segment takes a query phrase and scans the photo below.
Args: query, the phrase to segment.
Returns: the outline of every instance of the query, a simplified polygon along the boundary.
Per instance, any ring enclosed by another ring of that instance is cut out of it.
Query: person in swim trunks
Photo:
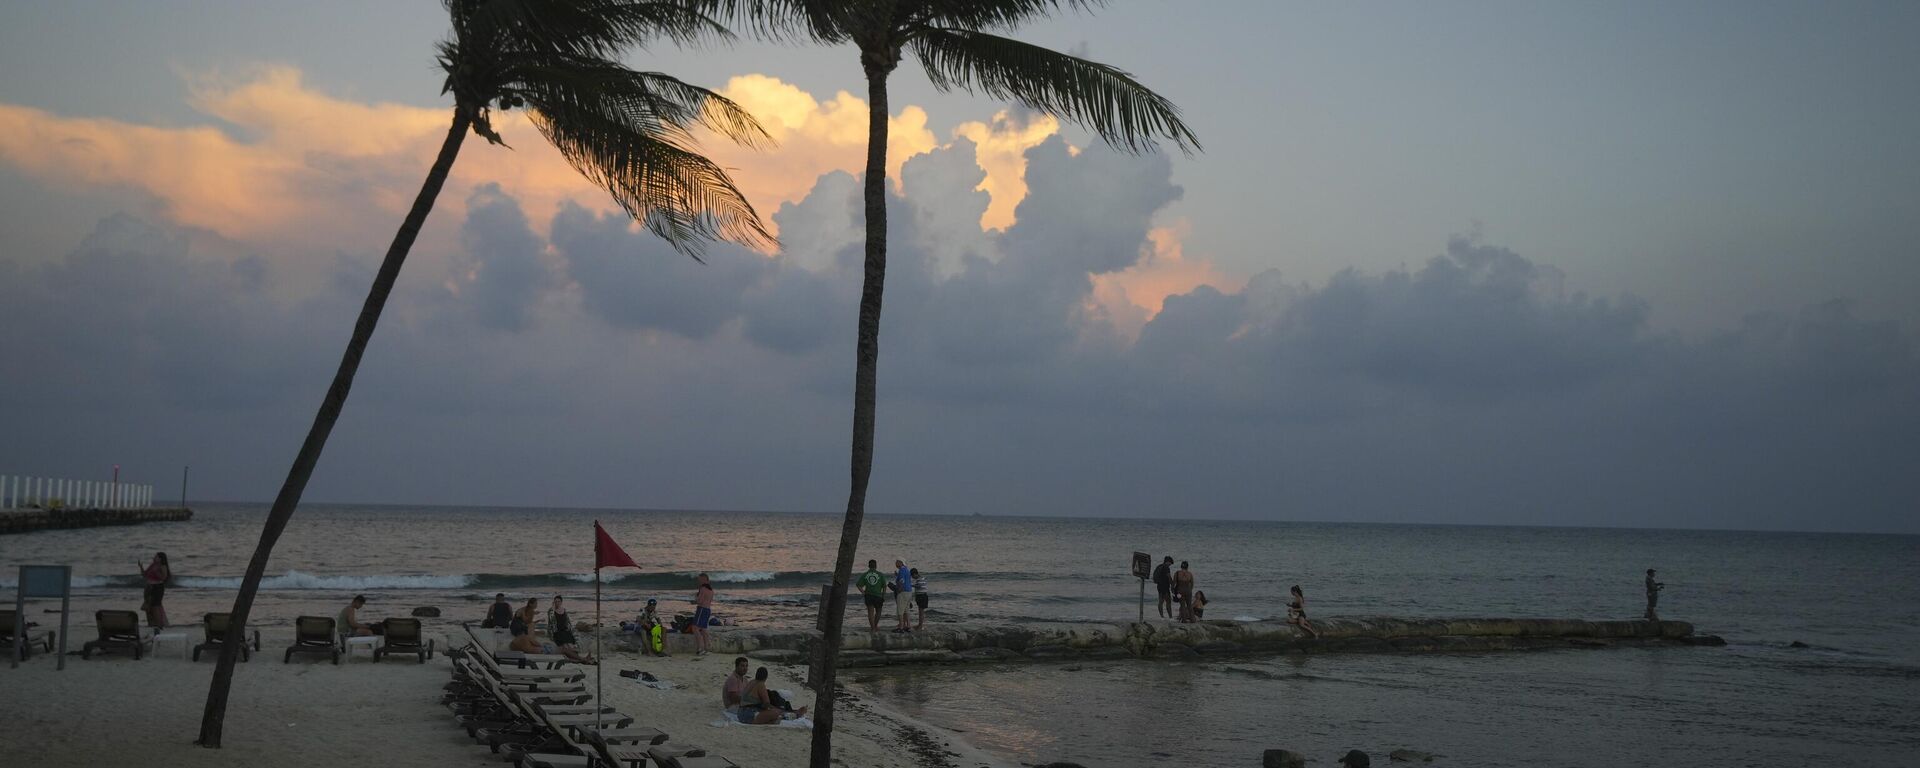
[[[856,580],[856,585],[862,593],[871,631],[877,631],[879,618],[884,605],[886,589],[886,578],[877,568],[877,561],[870,559],[868,563],[869,569]]]
[[[692,628],[696,638],[697,656],[706,655],[710,649],[710,637],[707,629],[713,618],[713,604],[715,593],[707,573],[702,573],[697,577],[698,585],[694,601],[696,608]]]
[[[1152,578],[1158,594],[1157,611],[1158,616],[1165,618],[1174,618],[1175,614],[1172,602],[1172,577],[1171,573],[1173,561],[1172,556],[1165,556],[1163,562],[1154,570]]]

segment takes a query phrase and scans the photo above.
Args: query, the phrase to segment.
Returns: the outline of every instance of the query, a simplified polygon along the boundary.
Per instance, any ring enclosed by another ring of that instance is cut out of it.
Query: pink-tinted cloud
[[[1181,240],[1190,232],[1190,222],[1183,219],[1171,226],[1154,228],[1148,232],[1148,243],[1139,262],[1122,271],[1094,275],[1091,303],[1098,306],[1128,338],[1137,337],[1141,328],[1162,310],[1167,297],[1186,293],[1201,285],[1207,285],[1226,293],[1237,293],[1246,285],[1246,279],[1223,275],[1208,260],[1189,258],[1184,254]]]

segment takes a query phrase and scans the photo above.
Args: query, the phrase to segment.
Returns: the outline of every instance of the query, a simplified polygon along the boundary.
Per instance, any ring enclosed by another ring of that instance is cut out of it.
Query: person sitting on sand
[[[493,603],[490,607],[488,615],[481,624],[482,628],[497,628],[504,629],[509,627],[513,619],[514,612],[507,600],[505,593],[497,593]]]
[[[571,621],[564,607],[563,596],[555,595],[548,613],[548,628],[553,644],[557,646],[564,655],[573,660],[583,663],[594,663],[596,659],[590,654],[583,654],[577,648],[577,638]]]
[[[1190,608],[1194,621],[1199,621],[1203,619],[1204,610],[1208,603],[1208,601],[1203,591],[1195,591],[1190,603]]]
[[[367,598],[363,595],[356,595],[347,607],[342,610],[338,617],[339,632],[344,635],[353,636],[369,636],[377,634],[375,627],[361,620],[358,610],[366,606]]]
[[[1317,632],[1308,621],[1304,596],[1301,586],[1293,585],[1290,590],[1292,597],[1287,606],[1288,615],[1287,622],[1299,627],[1308,634],[1309,638],[1317,638]]]
[[[529,598],[527,604],[513,616],[510,629],[513,633],[513,637],[508,646],[509,650],[532,654],[561,654],[571,661],[584,664],[598,663],[590,656],[583,656],[570,646],[561,646],[551,642],[541,642],[533,631],[537,614],[537,598]]]
[[[749,669],[750,663],[746,656],[735,657],[733,670],[724,681],[722,693],[723,707],[731,712],[740,706],[750,685]]]
[[[777,706],[767,685],[768,671],[765,666],[756,670],[753,682],[749,685],[743,697],[742,703],[736,711],[736,717],[742,724],[773,724],[785,719],[795,719],[807,716],[809,708],[803,706],[791,712],[783,712],[781,707]]]
[[[641,645],[644,653],[665,657],[669,655],[666,650],[664,642],[665,627],[658,614],[656,599],[649,598],[643,611],[637,619],[636,624],[642,640]]]

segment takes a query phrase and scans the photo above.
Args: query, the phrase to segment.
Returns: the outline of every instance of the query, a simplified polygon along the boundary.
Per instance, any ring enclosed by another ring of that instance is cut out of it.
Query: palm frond
[[[838,16],[849,4],[836,0],[685,0],[697,10],[714,18],[726,20],[735,26],[751,30],[761,37],[781,41],[805,40],[826,44],[837,44],[846,41],[844,25],[839,23]]]
[[[619,205],[648,229],[680,251],[698,258],[707,239],[725,239],[760,249],[778,244],[725,170],[672,138],[630,121],[626,112],[608,108],[610,103],[583,95],[534,105],[532,116],[536,127],[582,175],[608,191]]]
[[[500,49],[548,49],[584,55],[611,56],[624,48],[664,38],[684,45],[710,39],[731,39],[730,31],[700,10],[697,0],[444,0],[453,16],[457,34],[463,39],[483,40]]]
[[[1171,140],[1188,154],[1201,147],[1196,136],[1181,119],[1177,107],[1118,68],[987,33],[947,27],[923,27],[915,30],[909,44],[936,88],[942,91],[958,88],[1020,103],[1085,126],[1114,147],[1136,152],[1153,148],[1158,136]]]
[[[1029,22],[1049,16],[1060,11],[1090,10],[1105,4],[1105,0],[919,0],[911,13],[911,21],[929,26],[977,30],[989,29],[1010,30]]]
[[[507,83],[500,88],[503,95],[516,96],[537,107],[553,107],[558,100],[589,100],[589,108],[608,113],[621,113],[629,123],[682,143],[692,143],[689,126],[702,125],[737,143],[758,148],[772,146],[772,138],[749,112],[723,95],[658,72],[638,72],[599,57],[554,53],[532,53],[513,56],[502,67]]]

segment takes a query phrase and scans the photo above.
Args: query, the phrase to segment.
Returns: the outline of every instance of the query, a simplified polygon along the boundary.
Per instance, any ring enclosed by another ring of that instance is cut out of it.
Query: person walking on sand
[[[861,591],[871,631],[877,631],[880,614],[883,607],[886,588],[886,578],[877,568],[877,561],[870,559],[868,563],[868,570],[856,580],[856,585]]]
[[[696,656],[704,656],[710,651],[710,637],[707,629],[713,618],[713,605],[715,593],[707,573],[700,573],[697,579],[698,585],[694,599],[695,611],[692,629],[696,637]]]
[[[917,609],[917,615],[914,630],[919,631],[923,629],[925,617],[929,602],[929,595],[924,575],[916,568],[910,570],[913,599]]]
[[[1191,611],[1191,600],[1194,589],[1194,578],[1187,561],[1181,561],[1179,570],[1174,574],[1173,584],[1176,601],[1180,603],[1178,621],[1189,624],[1195,620]]]
[[[1664,583],[1655,580],[1656,570],[1651,568],[1646,571],[1645,582],[1646,603],[1645,620],[1651,622],[1659,621],[1656,610],[1659,592],[1664,589]]]
[[[1153,571],[1153,581],[1156,587],[1158,598],[1156,609],[1158,617],[1167,618],[1174,618],[1175,614],[1172,602],[1172,571],[1173,557],[1165,556],[1162,563]]]
[[[1310,623],[1307,617],[1304,594],[1300,586],[1294,585],[1290,588],[1291,598],[1287,606],[1287,622],[1299,627],[1308,634],[1309,638],[1317,638],[1317,632]]]
[[[896,559],[896,572],[894,582],[894,591],[895,605],[898,625],[894,631],[900,633],[912,632],[909,620],[909,611],[908,606],[912,599],[912,580],[911,569],[906,566],[902,560]]]
[[[166,552],[156,552],[149,564],[141,570],[144,587],[142,609],[145,613],[149,626],[155,630],[156,634],[167,626],[167,618],[163,602],[166,583],[171,579],[171,572]]]

